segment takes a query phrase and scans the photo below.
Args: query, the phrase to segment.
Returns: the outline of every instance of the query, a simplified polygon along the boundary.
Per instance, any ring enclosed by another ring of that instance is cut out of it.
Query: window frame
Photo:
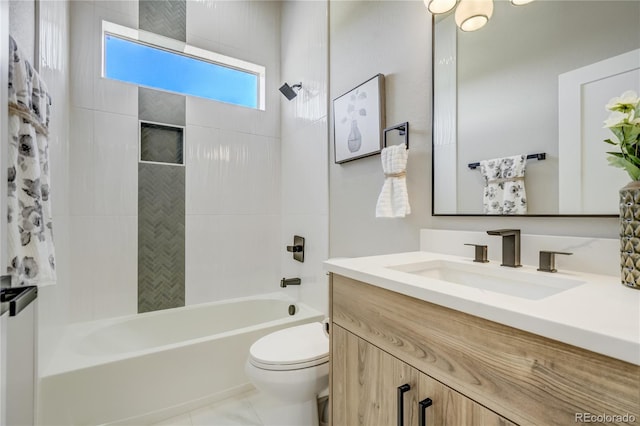
[[[235,104],[229,104],[251,109],[266,110],[265,92],[266,80],[266,68],[260,65],[196,47],[183,42],[150,32],[131,28],[103,20],[101,35],[101,77],[111,79],[106,76],[106,36],[109,35],[129,41],[198,60],[252,74],[257,77],[257,108]],[[119,80],[113,80],[129,84],[179,94],[186,96],[197,96],[164,89],[156,88]],[[210,98],[202,97],[200,98],[223,103],[227,102]]]

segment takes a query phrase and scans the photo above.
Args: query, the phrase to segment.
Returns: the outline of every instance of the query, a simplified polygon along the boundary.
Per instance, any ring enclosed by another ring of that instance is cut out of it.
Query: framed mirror
[[[606,152],[612,149],[603,140],[613,135],[602,124],[609,114],[604,107],[609,100],[628,90],[640,91],[640,0],[622,1],[600,0],[548,1],[537,0],[523,6],[514,6],[508,0],[494,0],[494,13],[486,26],[475,32],[462,32],[456,26],[453,13],[435,16],[433,24],[433,216],[504,214],[485,211],[487,172],[482,167],[470,168],[470,164],[516,156],[535,156],[527,161],[523,179],[525,190],[526,209],[517,213],[532,216],[618,216],[618,190],[631,180],[624,171],[608,165]],[[544,152],[544,160],[537,159]]]

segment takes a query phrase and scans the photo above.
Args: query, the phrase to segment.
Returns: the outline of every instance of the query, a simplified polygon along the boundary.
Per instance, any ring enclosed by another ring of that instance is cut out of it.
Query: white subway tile
[[[92,259],[94,277],[93,278],[94,289],[93,294],[93,314],[95,319],[113,317],[137,313],[137,216],[103,216],[94,218],[94,227],[91,231],[97,243],[93,251],[94,255]]]
[[[187,214],[276,214],[279,210],[279,189],[280,167],[279,144],[278,139],[230,131],[210,129],[196,126],[188,126],[187,169]]]
[[[96,32],[99,31],[94,18],[94,12],[95,6],[93,2],[83,1],[72,1],[70,5],[70,67],[70,102],[73,107],[93,108],[94,102],[94,82],[99,72],[99,50],[96,44],[97,39]]]
[[[279,215],[188,215],[186,219],[186,304],[202,303],[208,301],[225,299],[279,290],[279,270],[277,249],[279,245]]]
[[[73,107],[70,110],[71,121],[70,132],[69,167],[69,207],[70,215],[92,215],[95,211],[95,200],[94,195],[95,187],[93,151],[94,139],[94,112],[89,109]]]
[[[95,234],[95,221],[93,217],[87,216],[79,216],[72,219],[70,226],[70,265],[71,269],[70,280],[69,321],[73,322],[88,321],[93,319],[93,303],[95,283],[95,267],[97,262],[96,251],[98,240]]]
[[[93,156],[95,215],[137,215],[138,149],[138,122],[136,118],[123,115],[95,111],[94,142]]]
[[[291,214],[327,214],[328,208],[328,179],[327,175],[328,169],[327,161],[328,155],[327,145],[326,120],[318,121],[311,126],[307,126],[294,134],[285,134],[282,139],[282,199],[284,211]]]

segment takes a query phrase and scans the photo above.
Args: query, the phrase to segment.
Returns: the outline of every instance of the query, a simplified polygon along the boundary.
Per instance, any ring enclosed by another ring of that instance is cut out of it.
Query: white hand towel
[[[404,145],[395,145],[383,149],[381,153],[382,166],[385,177],[384,183],[376,205],[376,217],[385,217],[389,218],[404,217],[411,213],[408,197],[406,182],[406,167],[408,155],[408,151]]]
[[[527,205],[524,181],[526,161],[526,157],[523,154],[514,156],[480,161],[481,172],[485,180],[485,185],[483,193],[484,214],[510,215],[527,214]]]

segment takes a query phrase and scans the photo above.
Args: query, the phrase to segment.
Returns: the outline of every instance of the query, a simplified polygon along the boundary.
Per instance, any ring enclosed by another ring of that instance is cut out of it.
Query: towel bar
[[[526,159],[528,159],[545,160],[546,158],[546,153],[538,153],[534,154],[530,154],[526,156]],[[468,166],[470,169],[474,170],[481,165],[478,161],[474,163],[469,163]]]

